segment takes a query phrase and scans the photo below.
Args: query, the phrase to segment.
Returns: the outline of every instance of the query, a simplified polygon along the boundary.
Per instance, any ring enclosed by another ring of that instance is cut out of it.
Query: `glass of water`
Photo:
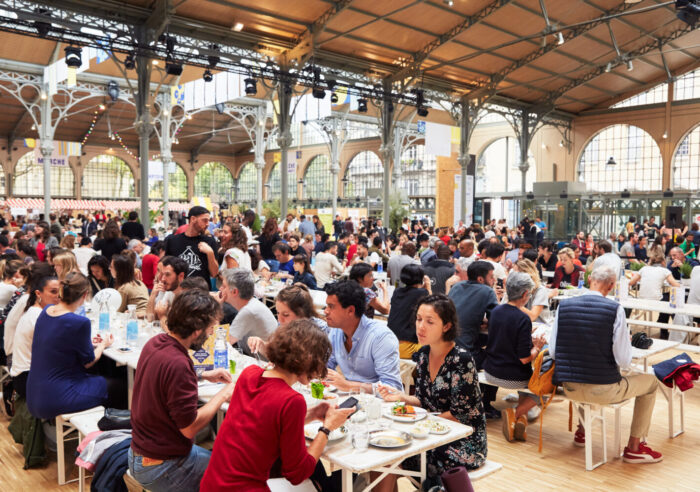
[[[357,422],[352,424],[352,445],[354,449],[361,450],[367,450],[369,443],[369,428],[367,424],[363,422]]]

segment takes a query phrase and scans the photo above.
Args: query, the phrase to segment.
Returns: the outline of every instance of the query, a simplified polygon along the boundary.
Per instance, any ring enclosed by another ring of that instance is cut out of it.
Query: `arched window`
[[[435,155],[425,154],[425,145],[415,145],[408,148],[401,156],[402,175],[401,182],[401,187],[407,194],[411,204],[411,208],[417,211],[424,212],[435,212],[436,176],[437,161]]]
[[[267,185],[267,200],[281,199],[281,182],[280,165],[279,163],[275,163],[269,175]],[[295,198],[297,190],[297,181],[295,173],[288,173],[288,198]]]
[[[615,125],[606,128],[594,136],[585,148],[581,156],[578,169],[579,181],[585,182],[589,191],[605,192],[636,191],[660,190],[662,186],[662,159],[658,146],[650,135],[638,127],[629,125]]]
[[[370,151],[363,151],[356,155],[351,161],[347,167],[344,177],[344,198],[366,197],[366,189],[381,189],[383,185],[383,164],[377,155]]]
[[[673,172],[673,189],[680,190],[682,189],[695,191],[699,189],[700,185],[700,126],[697,126],[687,134],[678,147],[675,152],[672,166]]]
[[[489,145],[478,158],[476,172],[477,176],[476,189],[479,193],[522,192],[522,173],[520,169],[520,148],[518,140],[513,137],[504,137],[496,140]],[[528,151],[528,158],[529,168],[526,174],[526,191],[531,191],[536,177],[536,165],[533,154]]]
[[[308,199],[319,200],[330,200],[332,188],[332,176],[330,172],[328,155],[318,155],[310,162],[305,171],[304,178],[304,186],[303,197]]]
[[[199,169],[195,175],[194,184],[194,195],[200,197],[209,196],[213,202],[219,202],[224,200],[231,201],[233,197],[233,191],[234,181],[231,173],[226,166],[219,162],[207,162]]]
[[[44,192],[44,187],[43,183],[44,177],[43,165],[38,163],[33,150],[20,158],[15,167],[13,174],[13,195],[22,196],[43,196]],[[68,166],[51,166],[51,185],[50,192],[51,196],[74,197],[74,177],[73,170]]]
[[[99,155],[91,158],[84,170],[82,180],[82,196],[85,198],[131,198],[135,197],[135,182],[133,173],[128,165],[121,159],[115,156],[109,155]]]
[[[187,200],[187,181],[185,173],[181,166],[174,162],[170,162],[168,169],[169,186],[168,187],[168,200]],[[154,161],[149,161],[149,199],[163,199],[163,163],[159,160]]]
[[[239,173],[238,180],[238,189],[237,202],[251,202],[256,200],[257,169],[253,163],[246,163]]]

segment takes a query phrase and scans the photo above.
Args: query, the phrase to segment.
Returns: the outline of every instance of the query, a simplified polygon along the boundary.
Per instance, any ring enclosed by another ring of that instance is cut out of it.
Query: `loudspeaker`
[[[666,216],[665,218],[666,222],[666,226],[672,228],[680,228],[682,221],[683,211],[683,207],[675,206],[670,206],[666,208]]]

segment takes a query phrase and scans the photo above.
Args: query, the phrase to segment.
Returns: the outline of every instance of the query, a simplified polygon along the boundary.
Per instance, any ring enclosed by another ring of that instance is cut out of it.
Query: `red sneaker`
[[[585,433],[584,431],[580,426],[576,431],[574,435],[574,439],[573,441],[574,445],[580,447],[584,447],[585,445]]]
[[[663,458],[662,454],[651,449],[644,443],[640,443],[638,451],[634,452],[627,447],[624,448],[623,461],[629,463],[653,463],[660,462]]]

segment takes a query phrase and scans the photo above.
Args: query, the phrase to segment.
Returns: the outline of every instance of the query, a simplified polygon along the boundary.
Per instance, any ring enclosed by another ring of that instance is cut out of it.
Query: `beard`
[[[196,351],[200,350],[203,346],[208,337],[208,335],[205,330],[203,330],[200,336],[196,339],[190,344],[190,349],[194,351]]]

